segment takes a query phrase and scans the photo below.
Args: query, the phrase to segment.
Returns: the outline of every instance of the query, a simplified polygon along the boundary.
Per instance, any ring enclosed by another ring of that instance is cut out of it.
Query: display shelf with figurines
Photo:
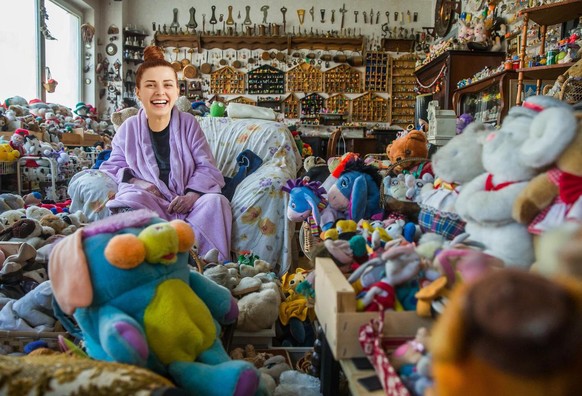
[[[359,97],[353,99],[352,104],[352,121],[371,122],[385,122],[388,120],[389,104],[388,99],[385,98],[371,92],[367,92]]]
[[[285,118],[292,119],[299,119],[299,110],[300,104],[299,99],[294,93],[290,93],[283,101],[283,111]]]
[[[390,102],[391,106],[390,117],[391,123],[405,128],[409,125],[414,123],[415,95],[410,91],[414,91],[415,81],[414,73],[417,56],[414,54],[406,54],[396,57],[392,57],[390,61],[391,76],[390,93]]]

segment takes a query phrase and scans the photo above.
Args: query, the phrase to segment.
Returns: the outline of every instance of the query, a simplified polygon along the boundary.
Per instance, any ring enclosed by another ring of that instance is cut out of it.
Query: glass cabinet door
[[[501,104],[501,93],[500,93],[498,84],[494,84],[480,91],[466,94],[461,97],[461,114],[466,113],[472,114],[475,120],[494,125],[496,125],[498,121]]]

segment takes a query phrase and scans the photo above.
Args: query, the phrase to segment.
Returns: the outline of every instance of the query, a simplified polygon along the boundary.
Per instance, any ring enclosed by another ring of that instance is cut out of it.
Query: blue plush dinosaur
[[[348,161],[335,183],[328,192],[328,197],[329,205],[334,209],[341,212],[347,211],[349,218],[357,222],[362,219],[371,219],[372,216],[382,212],[380,205],[380,193],[379,186],[382,179],[377,168],[365,164],[363,160],[359,158],[355,158]]]
[[[194,232],[185,222],[178,220],[170,222],[159,219],[154,212],[139,210],[115,215],[91,224],[60,241],[51,252],[49,271],[56,301],[64,313],[73,314],[82,331],[89,355],[93,358],[142,366],[169,377],[180,387],[192,394],[205,395],[252,395],[259,391],[259,372],[250,364],[240,360],[230,360],[219,339],[219,323],[233,323],[238,315],[238,307],[229,290],[190,270],[187,263],[188,252],[195,242]]]

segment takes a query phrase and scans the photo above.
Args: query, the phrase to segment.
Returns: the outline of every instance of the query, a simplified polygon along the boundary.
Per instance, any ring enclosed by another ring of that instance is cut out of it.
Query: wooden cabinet
[[[509,109],[514,103],[511,99],[510,85],[509,80],[517,80],[517,73],[509,70],[497,73],[467,86],[456,90],[453,95],[453,104],[456,114],[459,115],[466,113],[471,114],[476,120],[493,125],[500,125],[503,119],[506,115]]]
[[[536,67],[526,67],[525,62],[527,43],[527,39],[528,25],[530,20],[536,23],[540,26],[540,36],[541,40],[540,49],[540,56],[546,52],[545,43],[547,26],[555,25],[562,22],[579,18],[582,14],[582,0],[565,0],[559,2],[543,5],[522,10],[523,19],[522,36],[520,52],[520,67],[517,71],[518,75],[517,93],[516,104],[520,104],[523,100],[523,81],[526,79],[533,79],[537,80],[537,93],[541,94],[542,82],[543,79],[555,79],[566,71],[573,63],[556,64]]]
[[[501,52],[450,51],[447,51],[439,56],[429,63],[416,70],[417,83],[422,93],[433,93],[434,100],[438,100],[441,109],[453,109],[453,94],[456,88],[457,82],[473,75],[487,66],[494,68],[498,66],[505,58],[505,53]]]

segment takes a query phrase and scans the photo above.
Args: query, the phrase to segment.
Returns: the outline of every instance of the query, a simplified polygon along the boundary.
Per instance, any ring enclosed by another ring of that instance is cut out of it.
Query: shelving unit
[[[390,55],[384,52],[367,52],[365,62],[365,83],[364,85],[365,91],[380,92],[388,92],[390,73],[389,65]]]
[[[547,27],[563,22],[579,18],[582,14],[582,0],[564,0],[559,2],[525,9],[520,12],[523,17],[521,47],[519,52],[520,66],[518,70],[518,78],[516,104],[520,105],[522,101],[524,83],[524,79],[533,79],[537,80],[537,94],[541,93],[541,85],[543,79],[555,79],[571,66],[573,63],[562,64],[534,67],[526,67],[525,63],[528,34],[527,36],[529,22],[530,20],[540,26],[540,55],[544,55],[546,48],[545,49]]]
[[[143,62],[143,51],[147,45],[146,40],[148,34],[141,31],[125,29],[123,31],[123,61],[126,66],[125,68],[123,84],[124,88],[124,95],[127,97],[134,98],[135,84],[135,72],[133,69]]]
[[[390,118],[392,124],[405,128],[410,124],[414,124],[415,100],[415,90],[414,92],[415,78],[414,73],[417,57],[412,54],[408,54],[398,57],[392,57],[390,62],[391,76],[390,92],[391,106]]]

